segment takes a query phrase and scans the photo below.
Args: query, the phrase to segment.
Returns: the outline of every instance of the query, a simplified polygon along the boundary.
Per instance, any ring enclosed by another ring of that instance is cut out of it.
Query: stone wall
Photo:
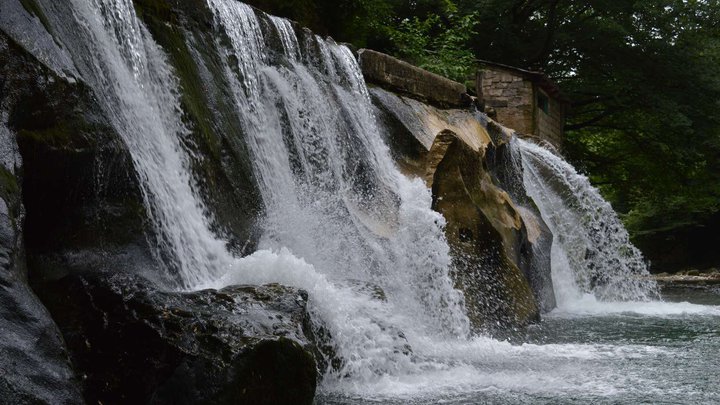
[[[482,94],[487,108],[493,108],[497,114],[496,120],[504,125],[524,134],[534,134],[533,122],[534,100],[533,83],[516,74],[503,70],[491,70],[487,69],[478,71],[478,94]]]
[[[492,108],[496,114],[496,120],[505,126],[514,129],[521,134],[540,138],[559,148],[562,144],[565,107],[563,103],[549,95],[529,77],[524,75],[520,72],[515,72],[510,69],[496,68],[498,69],[486,68],[478,71],[477,84],[477,91],[483,98],[487,108]],[[539,106],[538,98],[541,94],[548,98],[547,113]],[[531,72],[527,74],[536,74]]]
[[[564,105],[555,99],[548,96],[541,89],[537,89],[536,92],[542,92],[549,100],[547,113],[540,108],[536,109],[535,129],[532,133],[544,140],[546,140],[556,147],[560,147],[563,143]]]
[[[359,63],[366,82],[378,85],[387,89],[399,92],[441,107],[468,107],[472,101],[464,85],[417,67],[393,57],[382,53],[362,48],[359,52]]]

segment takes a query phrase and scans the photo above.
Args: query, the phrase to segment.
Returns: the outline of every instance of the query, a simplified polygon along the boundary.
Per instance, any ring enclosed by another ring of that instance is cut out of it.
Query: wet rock
[[[139,261],[152,261],[147,236],[150,231],[137,177],[125,144],[103,115],[90,90],[81,82],[69,77],[59,75],[30,54],[12,38],[0,32],[0,41],[3,55],[3,108],[5,121],[1,127],[17,145],[15,151],[23,163],[23,178],[22,197],[26,211],[24,226],[30,280],[59,277],[71,270],[72,256],[82,252],[93,260],[79,266],[88,267],[114,262],[117,255],[126,257],[130,251]]]
[[[23,167],[14,132],[9,124],[18,108],[18,104],[25,96],[23,87],[17,84],[33,78],[34,73],[22,58],[22,51],[0,29],[0,88],[0,402],[11,404],[36,403],[82,404],[79,387],[74,377],[60,332],[47,311],[28,285],[23,225],[26,221],[25,207],[22,202],[22,194],[29,186],[22,181]]]
[[[38,286],[39,294],[55,318],[67,342],[75,368],[82,377],[83,392],[89,403],[174,403],[249,404],[312,403],[318,377],[309,315],[306,308],[307,294],[301,290],[277,285],[228,287],[218,291],[210,290],[183,293],[162,291],[140,276],[120,273],[110,274],[93,273],[85,275],[72,275],[58,281]]]
[[[184,114],[184,123],[190,131],[188,144],[192,168],[201,191],[199,195],[212,212],[213,231],[229,242],[229,246],[237,255],[245,255],[254,251],[259,237],[258,218],[262,216],[263,205],[256,177],[254,173],[243,127],[237,114],[231,85],[227,80],[224,63],[226,49],[219,45],[228,40],[225,34],[213,28],[213,14],[206,1],[135,0],[134,5],[139,17],[145,24],[155,40],[167,53],[168,62],[172,65],[182,91],[180,100]]]
[[[660,287],[694,286],[720,285],[720,273],[716,273],[712,272],[702,273],[697,270],[690,270],[680,273],[672,274],[666,273],[662,273],[648,277],[648,278],[657,282]]]
[[[495,155],[496,143],[502,141],[496,131],[489,131],[484,125],[486,117],[474,111],[459,109],[441,110],[418,101],[374,87],[371,93],[387,138],[396,160],[406,174],[422,178],[433,191],[433,209],[442,213],[447,222],[445,230],[453,258],[453,275],[457,288],[464,292],[466,306],[474,330],[492,333],[503,338],[506,332],[521,328],[538,319],[542,294],[533,290],[533,285],[529,281],[536,271],[549,273],[549,247],[540,243],[549,233],[539,217],[517,205],[508,193],[499,187],[487,160]],[[539,257],[535,262],[535,256],[543,253],[542,246],[547,248],[547,261]],[[555,306],[553,300],[547,307]]]
[[[21,226],[23,219],[23,210],[15,178],[4,168],[0,168],[3,175],[0,204],[0,391],[0,402],[9,404],[42,403],[73,404],[82,403],[79,387],[72,371],[63,340],[57,327],[46,310],[28,285],[25,268]]]
[[[442,107],[466,107],[472,105],[472,100],[468,94],[464,85],[412,65],[388,55],[367,49],[360,49],[359,54],[359,63],[366,81],[375,84],[409,95]]]
[[[449,131],[439,135],[429,154],[442,156],[432,176],[433,208],[444,215],[447,221],[446,233],[453,257],[453,273],[457,287],[465,293],[466,309],[475,329],[488,331],[499,334],[517,327],[523,327],[539,319],[539,309],[527,278],[519,268],[522,244],[527,237],[527,231],[520,215],[507,193],[495,186],[483,163],[481,155],[474,151]]]
[[[495,146],[488,149],[486,159],[488,168],[496,183],[510,195],[527,229],[527,239],[522,240],[518,260],[519,266],[530,282],[532,290],[543,313],[551,311],[556,305],[551,273],[551,249],[554,237],[547,225],[542,218],[541,214],[534,201],[527,194],[523,180],[523,168],[520,156],[513,156],[509,145],[511,134],[497,124],[491,123],[488,127]]]

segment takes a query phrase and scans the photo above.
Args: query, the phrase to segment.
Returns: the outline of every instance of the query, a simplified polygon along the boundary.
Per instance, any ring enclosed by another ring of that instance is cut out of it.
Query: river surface
[[[341,387],[327,387],[318,395],[317,404],[432,404],[436,403],[457,404],[491,403],[498,404],[530,403],[535,404],[709,404],[720,403],[720,289],[664,289],[663,302],[607,304],[588,299],[572,308],[558,309],[545,316],[542,322],[529,331],[526,343],[515,345],[483,338],[435,349],[443,358],[452,357],[446,351],[457,351],[457,363],[445,369],[418,375],[379,377],[375,382]]]

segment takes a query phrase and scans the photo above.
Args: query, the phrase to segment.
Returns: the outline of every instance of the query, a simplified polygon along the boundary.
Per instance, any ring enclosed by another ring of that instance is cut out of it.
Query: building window
[[[538,92],[537,100],[537,104],[538,108],[547,114],[549,114],[549,100],[547,96],[543,93],[542,92]]]

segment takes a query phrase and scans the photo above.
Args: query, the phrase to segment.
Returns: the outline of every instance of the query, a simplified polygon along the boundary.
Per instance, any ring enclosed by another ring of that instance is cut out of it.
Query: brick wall
[[[537,88],[530,79],[509,70],[486,68],[479,71],[476,83],[478,94],[482,95],[486,106],[494,109],[498,115],[496,120],[505,126],[513,129],[522,134],[536,136],[551,143],[557,147],[561,147],[563,137],[564,113],[564,105],[555,99],[550,98],[542,89]],[[538,107],[537,98],[540,93],[548,98],[548,107],[547,112]]]
[[[519,76],[503,70],[481,70],[478,80],[482,87],[482,93],[486,106],[494,108],[497,113],[497,121],[506,126],[514,129],[520,133],[533,134],[533,121],[534,99],[532,83]]]
[[[559,148],[561,147],[563,139],[564,113],[564,106],[558,101],[548,97],[549,100],[547,113],[539,108],[536,110],[535,131],[532,133],[541,139],[549,141],[550,143]],[[540,89],[535,90],[541,92],[547,97],[547,95]]]

